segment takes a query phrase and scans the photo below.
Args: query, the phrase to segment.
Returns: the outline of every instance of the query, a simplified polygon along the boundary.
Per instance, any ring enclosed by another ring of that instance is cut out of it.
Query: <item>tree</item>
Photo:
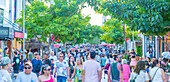
[[[47,37],[51,38],[51,34],[53,34],[55,38],[55,39],[59,39],[63,41],[63,42],[68,41],[74,41],[75,38],[79,38],[79,31],[82,30],[82,27],[85,27],[88,23],[90,19],[90,17],[83,17],[81,14],[81,8],[78,6],[82,4],[79,0],[66,1],[68,0],[55,0],[55,5],[51,4],[50,6],[45,5],[44,2],[37,1],[33,1],[32,0],[31,5],[26,5],[25,14],[26,12],[25,22],[25,26],[27,30],[28,36],[28,38],[33,38],[38,36],[36,35],[41,35],[41,38],[37,38],[41,41],[47,42]],[[21,18],[16,21],[22,26],[22,18]],[[49,43],[50,45],[51,43],[51,39]]]
[[[101,28],[104,32],[105,33],[101,36],[101,40],[102,39],[108,42],[108,43],[123,44],[125,42],[124,37],[124,30],[122,24],[122,22],[115,18],[113,18],[109,20],[105,22],[104,21],[104,26],[101,27]],[[127,26],[125,27],[126,37],[127,38],[133,39],[132,38],[132,31],[128,29],[130,28]],[[135,34],[135,39],[138,39],[137,34],[139,33],[135,31],[135,32],[134,36]]]
[[[124,40],[123,41],[124,37],[123,32],[123,27],[121,25],[122,23],[117,19],[113,18],[109,20],[104,23],[104,27],[103,25],[101,28],[104,32],[105,33],[101,36],[101,40],[102,39],[108,42],[108,43],[123,44]]]
[[[97,12],[102,13],[105,15],[109,15],[108,14],[119,20],[122,20],[124,24],[126,24],[131,27],[130,28],[131,30],[138,31],[142,32],[143,34],[150,35],[156,35],[161,38],[160,36],[164,35],[170,30],[169,25],[170,27],[170,1],[168,0],[87,0],[88,4],[94,8]]]
[[[89,5],[93,6],[96,11],[101,13],[106,14],[104,15],[110,14],[115,18],[119,19],[117,20],[121,20],[125,23],[123,24],[127,24],[130,26],[131,30],[137,30],[135,31],[141,30],[139,31],[145,34],[160,35],[165,35],[167,31],[169,31],[170,29],[163,27],[169,27],[170,23],[169,11],[170,7],[169,6],[170,4],[168,0],[114,0],[110,1],[100,0],[87,0],[88,3],[89,1]]]
[[[103,34],[103,32],[100,27],[101,26],[95,26],[97,25],[92,26],[89,24],[85,27],[83,27],[85,28],[81,30],[79,36],[81,37],[77,38],[77,43],[84,43],[97,44],[99,43],[101,34]]]

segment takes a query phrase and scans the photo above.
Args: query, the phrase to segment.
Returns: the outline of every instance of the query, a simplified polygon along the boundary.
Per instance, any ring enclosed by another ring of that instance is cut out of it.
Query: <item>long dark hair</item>
[[[156,66],[159,62],[157,59],[153,61],[152,68]]]
[[[135,73],[139,74],[140,70],[145,70],[145,61],[139,61],[136,66],[136,67],[134,71]]]
[[[44,74],[44,70],[50,65],[46,64],[42,66],[41,76],[42,75]]]
[[[68,63],[69,65],[70,67],[71,65],[71,63],[70,58],[74,56],[70,56],[69,59]],[[74,60],[72,63],[73,63],[73,66],[75,66]]]

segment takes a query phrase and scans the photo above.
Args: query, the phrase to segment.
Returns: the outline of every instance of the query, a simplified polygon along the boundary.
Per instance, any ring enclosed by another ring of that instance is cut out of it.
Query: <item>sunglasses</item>
[[[65,57],[63,56],[58,56],[61,57]]]
[[[46,71],[50,71],[52,69],[43,69]]]
[[[25,69],[31,69],[31,67],[25,67]]]

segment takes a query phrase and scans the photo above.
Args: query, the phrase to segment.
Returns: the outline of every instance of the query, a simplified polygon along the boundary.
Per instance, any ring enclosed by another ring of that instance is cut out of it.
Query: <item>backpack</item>
[[[38,60],[38,63],[36,67],[35,66],[35,70],[37,73],[40,72],[41,65],[40,64],[40,60]]]

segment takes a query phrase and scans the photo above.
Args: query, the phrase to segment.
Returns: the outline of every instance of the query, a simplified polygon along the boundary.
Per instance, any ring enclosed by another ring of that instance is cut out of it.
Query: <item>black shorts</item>
[[[106,70],[104,70],[104,73],[107,74],[109,72]]]

